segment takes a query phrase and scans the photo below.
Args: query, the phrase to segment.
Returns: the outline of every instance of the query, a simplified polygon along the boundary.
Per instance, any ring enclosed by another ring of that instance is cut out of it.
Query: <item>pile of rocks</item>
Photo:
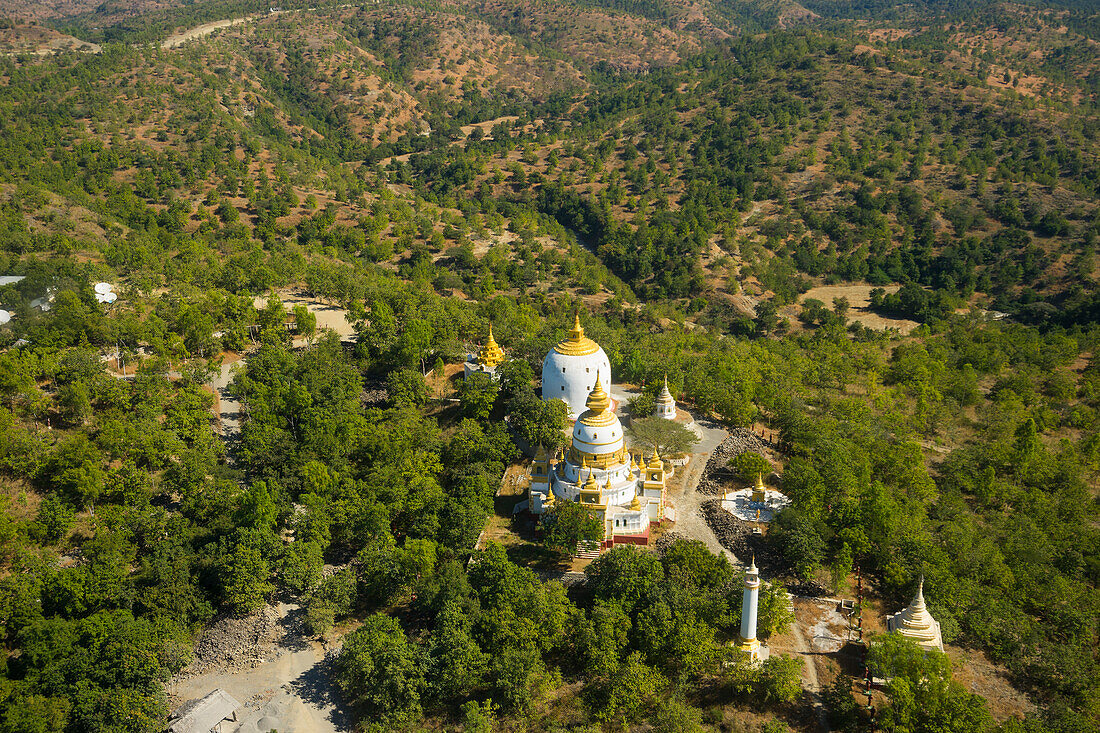
[[[362,392],[361,397],[362,404],[366,407],[380,407],[385,405],[389,399],[388,391],[383,387],[373,386],[375,387],[369,387]]]
[[[696,490],[701,493],[712,495],[720,495],[729,490],[729,483],[740,481],[738,475],[728,467],[729,461],[744,452],[750,451],[767,456],[767,447],[761,439],[749,430],[744,428],[738,428],[733,430],[713,452],[705,468]]]
[[[751,525],[722,508],[720,499],[709,499],[701,504],[700,510],[705,520],[721,544],[732,552],[741,560],[747,563],[751,557],[755,557],[756,564],[764,574],[771,576],[785,574],[790,571],[771,543],[767,543],[763,535],[752,534]]]
[[[194,660],[187,670],[188,674],[198,674],[210,671],[237,671],[255,667],[271,657],[283,632],[278,611],[269,605],[246,617],[224,616],[218,619],[202,633],[194,648]]]
[[[668,532],[660,536],[656,541],[655,546],[659,554],[664,555],[673,544],[679,540],[685,539],[690,539],[681,533],[673,531],[674,532]]]
[[[720,543],[740,558],[746,557],[746,553],[749,549],[748,538],[751,534],[751,528],[749,524],[739,519],[721,507],[721,499],[711,499],[701,503],[700,510],[707,524],[711,529]]]

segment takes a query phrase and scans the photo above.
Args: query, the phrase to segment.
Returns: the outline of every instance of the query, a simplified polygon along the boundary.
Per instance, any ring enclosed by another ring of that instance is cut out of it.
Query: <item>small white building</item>
[[[202,698],[187,703],[179,708],[170,716],[168,733],[227,733],[237,728],[236,711],[241,707],[241,703],[219,687]]]

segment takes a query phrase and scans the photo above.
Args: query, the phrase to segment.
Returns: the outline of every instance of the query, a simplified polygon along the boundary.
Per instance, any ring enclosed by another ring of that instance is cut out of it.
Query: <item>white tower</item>
[[[741,616],[741,623],[738,647],[745,656],[750,664],[758,664],[768,657],[767,649],[762,646],[756,635],[758,616],[758,603],[760,583],[759,573],[753,557],[752,563],[746,570]]]

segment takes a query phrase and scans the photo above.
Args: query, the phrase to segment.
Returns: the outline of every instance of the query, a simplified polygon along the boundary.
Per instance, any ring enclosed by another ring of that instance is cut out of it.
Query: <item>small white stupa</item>
[[[739,650],[743,653],[748,663],[754,665],[759,664],[769,657],[769,650],[757,638],[758,605],[760,582],[759,573],[753,556],[750,566],[746,569],[743,596],[740,632],[737,645]]]
[[[887,620],[887,628],[890,633],[895,632],[912,640],[925,649],[943,651],[943,646],[940,625],[932,616],[926,606],[923,594],[923,576],[921,576],[916,594],[909,606],[899,613],[888,615]]]
[[[668,386],[667,375],[665,375],[663,388],[661,392],[655,400],[655,414],[665,419],[674,420],[677,414],[677,409],[675,400],[671,394]]]

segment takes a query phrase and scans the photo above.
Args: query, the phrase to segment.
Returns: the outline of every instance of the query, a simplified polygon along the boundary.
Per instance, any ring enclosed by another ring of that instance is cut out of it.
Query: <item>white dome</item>
[[[603,348],[590,339],[586,338],[577,318],[569,336],[548,353],[544,360],[542,375],[542,395],[545,400],[561,399],[567,403],[570,416],[574,418],[585,410],[585,403],[596,382],[597,375],[604,384],[611,384],[611,372],[609,360]],[[621,427],[618,432],[621,442]]]
[[[624,447],[623,428],[616,416],[608,425],[600,426],[593,426],[579,420],[575,423],[572,435],[572,445],[578,450],[586,453],[595,455],[615,453]]]

